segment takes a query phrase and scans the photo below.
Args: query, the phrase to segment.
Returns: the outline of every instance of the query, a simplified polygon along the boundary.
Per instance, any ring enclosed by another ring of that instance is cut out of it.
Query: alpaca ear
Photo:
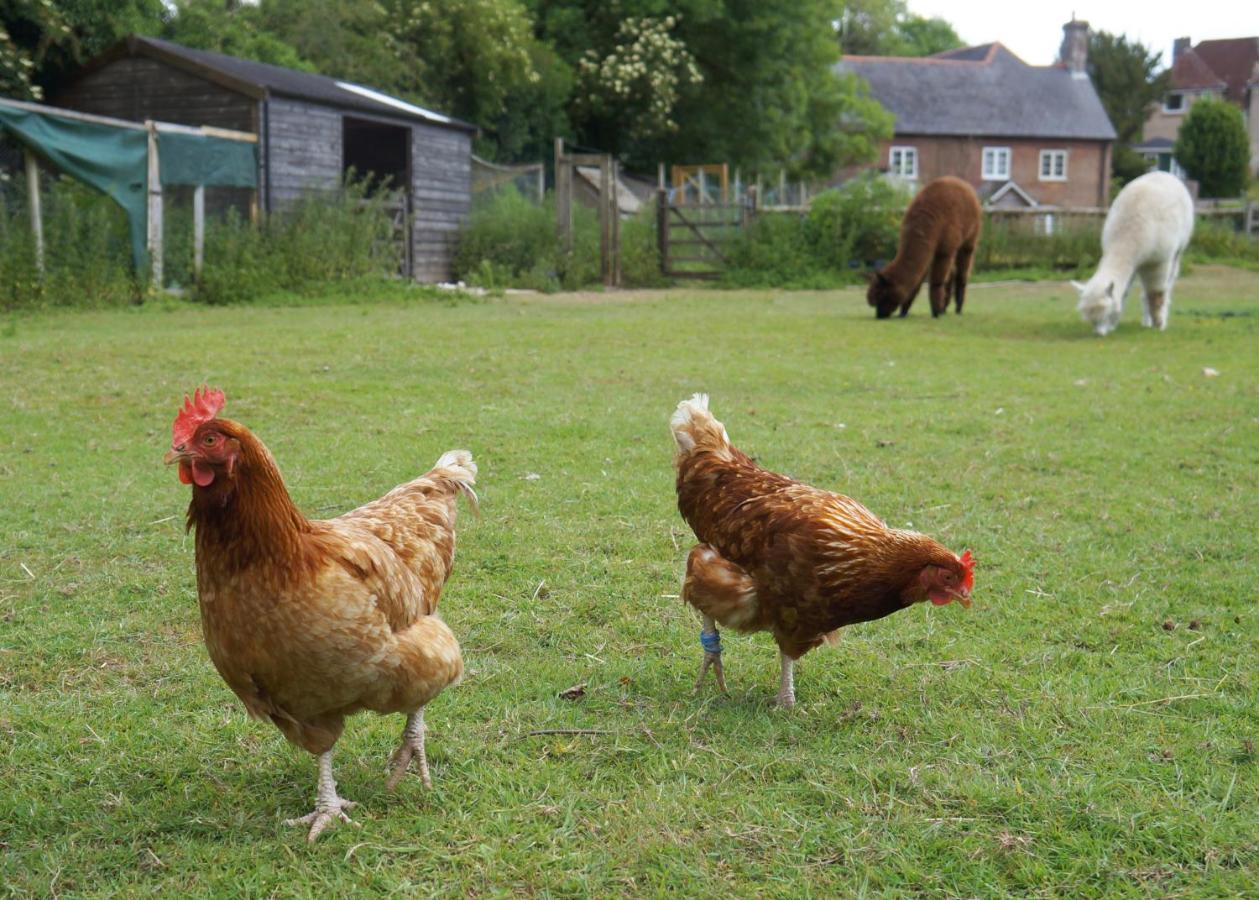
[[[1112,280],[1108,285],[1106,289],[1106,295],[1113,300],[1114,298],[1114,290],[1115,284]]]
[[[1072,279],[1069,283],[1070,283],[1073,288],[1077,290],[1077,292],[1083,293],[1086,287],[1086,284]]]

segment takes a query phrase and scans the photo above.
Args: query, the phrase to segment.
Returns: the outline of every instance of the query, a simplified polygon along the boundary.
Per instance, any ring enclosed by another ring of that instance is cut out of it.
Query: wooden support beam
[[[150,256],[152,287],[160,291],[164,286],[163,257],[163,202],[156,126],[154,122],[147,121],[148,138],[147,143],[147,209],[148,213],[147,246]]]
[[[199,282],[202,273],[204,258],[205,215],[205,185],[197,185],[194,190],[193,197],[193,226],[194,248],[194,278]]]
[[[37,158],[32,151],[27,150],[24,155],[30,217],[34,243],[36,269],[42,274],[45,270],[44,247],[44,237],[42,221],[42,200],[40,186],[40,178]]]

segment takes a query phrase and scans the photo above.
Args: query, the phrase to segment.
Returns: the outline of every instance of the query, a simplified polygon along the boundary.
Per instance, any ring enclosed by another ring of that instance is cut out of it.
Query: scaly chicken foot
[[[346,800],[338,796],[332,770],[332,751],[319,755],[319,774],[317,803],[314,811],[304,816],[286,820],[285,824],[289,826],[310,825],[307,842],[312,844],[329,824],[337,820],[351,824],[355,824],[344,811],[357,806],[355,802]]]
[[[724,678],[724,674],[721,656],[722,652],[719,633],[711,616],[705,616],[703,627],[700,634],[700,641],[704,651],[704,657],[698,677],[695,684],[696,693],[701,689],[703,681],[710,667],[713,669],[718,688],[723,694],[728,693]]]
[[[786,653],[780,653],[781,670],[780,677],[780,687],[774,703],[779,707],[786,709],[794,707],[796,701],[794,689],[794,670],[795,660]]]
[[[401,781],[408,770],[413,757],[418,759],[419,773],[423,785],[427,788],[432,789],[432,781],[425,750],[425,734],[426,730],[422,708],[409,716],[403,732],[401,744],[391,758],[391,773],[386,783],[386,791],[393,791]]]

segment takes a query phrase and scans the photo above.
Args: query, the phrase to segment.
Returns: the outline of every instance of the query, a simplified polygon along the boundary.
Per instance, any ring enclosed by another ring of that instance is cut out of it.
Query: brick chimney
[[[1059,54],[1059,63],[1069,70],[1074,78],[1087,78],[1088,45],[1089,27],[1088,22],[1073,19],[1063,26],[1064,35]]]
[[[1181,37],[1174,40],[1172,52],[1172,64],[1174,65],[1184,51],[1189,49],[1191,45],[1191,41],[1189,37]]]

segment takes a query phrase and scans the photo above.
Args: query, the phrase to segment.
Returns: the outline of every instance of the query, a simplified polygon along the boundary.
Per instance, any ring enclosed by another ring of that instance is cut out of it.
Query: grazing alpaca
[[[1103,255],[1095,275],[1085,284],[1071,282],[1080,293],[1079,310],[1084,319],[1093,324],[1098,335],[1103,336],[1114,330],[1121,316],[1124,301],[1133,280],[1139,274],[1143,288],[1143,326],[1166,330],[1173,284],[1178,275],[1181,258],[1189,242],[1194,227],[1194,206],[1189,192],[1180,180],[1166,172],[1154,171],[1133,180],[1117,196],[1106,218],[1101,239]]]
[[[980,204],[973,188],[958,178],[947,176],[932,181],[915,197],[904,217],[897,257],[872,277],[867,296],[869,305],[875,307],[878,319],[887,318],[899,307],[901,317],[906,315],[924,280],[929,276],[929,295],[933,318],[947,311],[950,293],[955,297],[956,313],[961,313],[982,220]]]

